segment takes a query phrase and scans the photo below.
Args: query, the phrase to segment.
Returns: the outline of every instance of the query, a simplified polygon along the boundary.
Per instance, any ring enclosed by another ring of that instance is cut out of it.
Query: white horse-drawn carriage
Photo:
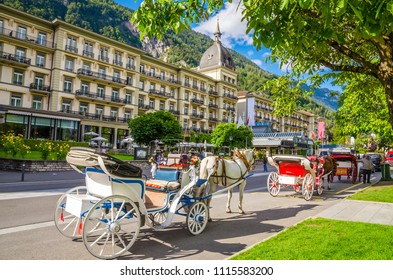
[[[205,161],[209,163],[208,176],[200,180],[193,167],[186,171],[177,169],[159,170],[154,180],[143,178],[142,170],[138,167],[122,161],[103,153],[99,153],[92,149],[73,147],[67,155],[67,162],[77,171],[85,175],[85,186],[79,186],[71,189],[61,196],[56,207],[54,220],[57,228],[65,236],[73,239],[82,238],[85,246],[89,252],[97,258],[110,259],[120,256],[129,250],[136,240],[141,228],[145,225],[157,229],[167,228],[171,224],[175,215],[185,216],[188,230],[192,235],[197,235],[203,232],[209,219],[209,208],[206,202],[215,194],[223,190],[212,193],[213,176],[219,176],[217,166],[210,164],[216,157],[208,157],[203,160],[201,166],[206,166]],[[240,184],[244,185],[253,155],[238,152],[238,159],[223,164],[237,165],[241,176],[231,185],[226,189],[230,189]]]

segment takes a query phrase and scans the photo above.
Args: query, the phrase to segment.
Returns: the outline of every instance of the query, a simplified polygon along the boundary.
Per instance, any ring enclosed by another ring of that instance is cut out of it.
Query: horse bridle
[[[251,171],[251,170],[255,169],[255,165],[256,157],[254,153],[253,155],[253,162],[251,163],[247,160],[245,156],[238,150],[236,150],[235,155],[236,156],[241,159],[247,168],[247,171]]]

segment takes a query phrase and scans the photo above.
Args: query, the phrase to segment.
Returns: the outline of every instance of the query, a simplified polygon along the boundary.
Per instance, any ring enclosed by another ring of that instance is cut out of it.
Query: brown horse
[[[315,167],[316,172],[316,176],[320,177],[322,180],[322,185],[324,184],[324,180],[327,175],[328,186],[328,190],[330,190],[330,183],[332,182],[336,172],[337,164],[336,160],[331,156],[329,155],[327,156],[320,157],[314,156],[308,157],[310,161],[314,164],[316,164],[316,169]]]

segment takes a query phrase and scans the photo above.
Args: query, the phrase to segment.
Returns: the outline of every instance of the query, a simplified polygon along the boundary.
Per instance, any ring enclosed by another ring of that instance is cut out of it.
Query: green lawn
[[[393,203],[393,183],[392,181],[392,185],[382,186],[372,186],[365,189],[349,197],[348,199],[357,200],[371,201],[382,202],[386,202]]]
[[[112,154],[112,156],[121,160],[125,161],[129,161],[134,160],[134,156],[133,155],[123,154]]]
[[[230,258],[236,260],[393,260],[393,226],[382,225],[357,222],[350,222],[318,218],[316,219],[308,219],[269,239],[240,254]]]
[[[24,159],[31,160],[41,160],[41,152],[37,151],[32,151],[30,152],[23,158],[18,154],[14,157],[12,157],[10,153],[7,153],[3,151],[0,151],[0,157],[7,158]]]
[[[18,154],[14,157],[12,157],[10,153],[6,153],[6,152],[0,150],[0,157],[7,158],[24,159],[29,160],[41,160],[41,152],[39,151],[32,151],[30,152],[23,158]],[[129,161],[134,160],[134,156],[133,155],[121,154],[113,154],[115,155],[111,155],[114,157],[124,161]],[[53,154],[52,156],[48,157],[48,160],[56,159],[55,155]]]

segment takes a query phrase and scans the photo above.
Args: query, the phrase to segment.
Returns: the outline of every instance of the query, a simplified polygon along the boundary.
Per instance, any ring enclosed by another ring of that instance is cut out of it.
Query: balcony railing
[[[9,61],[16,62],[23,64],[27,66],[31,64],[31,59],[25,57],[12,54],[0,51],[0,58],[5,59]]]
[[[88,119],[95,120],[105,121],[109,122],[126,123],[131,119],[129,118],[110,116],[99,114],[86,113],[85,111],[74,111],[66,109],[61,109],[60,112],[72,114],[76,115],[83,116]]]
[[[223,97],[225,97],[236,100],[238,99],[238,97],[232,94],[226,93],[225,94],[224,92]]]
[[[50,86],[48,86],[40,84],[35,83],[31,83],[30,85],[30,89],[39,91],[50,92],[51,90],[50,91]]]
[[[204,117],[204,115],[202,114],[193,113],[189,115],[193,118],[203,119]]]
[[[99,55],[98,59],[101,61],[108,62],[109,62],[109,57],[107,56]]]
[[[48,48],[54,48],[55,46],[52,41],[49,41],[45,39],[31,36],[26,35],[28,34],[17,32],[13,30],[5,28],[0,28],[0,34],[1,34],[15,38],[21,40],[38,45],[44,46]]]
[[[191,102],[199,104],[204,105],[204,100],[195,98],[191,98],[190,102],[191,100]]]
[[[110,102],[122,104],[127,104],[125,99],[122,99],[117,97],[111,96],[107,96],[100,94],[92,92],[80,90],[76,90],[75,93],[75,95],[80,97],[84,97],[95,100],[104,100],[108,102]]]
[[[218,96],[218,92],[214,90],[209,90],[208,93],[210,95]]]
[[[74,46],[70,45],[66,45],[65,48],[65,50],[76,53],[78,53],[78,48],[77,48]]]
[[[143,104],[138,104],[138,109],[144,110],[148,110],[149,109],[149,105]]]
[[[169,110],[169,112],[175,115],[180,115],[180,111],[176,110]]]
[[[120,60],[118,60],[114,59],[113,62],[113,64],[119,66],[123,66],[123,62]]]
[[[96,78],[110,82],[115,82],[119,84],[126,85],[126,80],[120,78],[115,76],[111,76],[104,74],[92,71],[87,69],[80,68],[77,70],[77,74],[94,77]]]
[[[167,98],[172,97],[173,97],[170,93],[162,92],[158,90],[152,89],[150,89],[149,92],[151,94],[157,95],[158,96]]]
[[[89,57],[94,58],[94,53],[86,50],[83,50],[83,55]]]
[[[127,69],[130,69],[135,70],[136,68],[135,64],[133,64],[127,63],[126,66]]]

